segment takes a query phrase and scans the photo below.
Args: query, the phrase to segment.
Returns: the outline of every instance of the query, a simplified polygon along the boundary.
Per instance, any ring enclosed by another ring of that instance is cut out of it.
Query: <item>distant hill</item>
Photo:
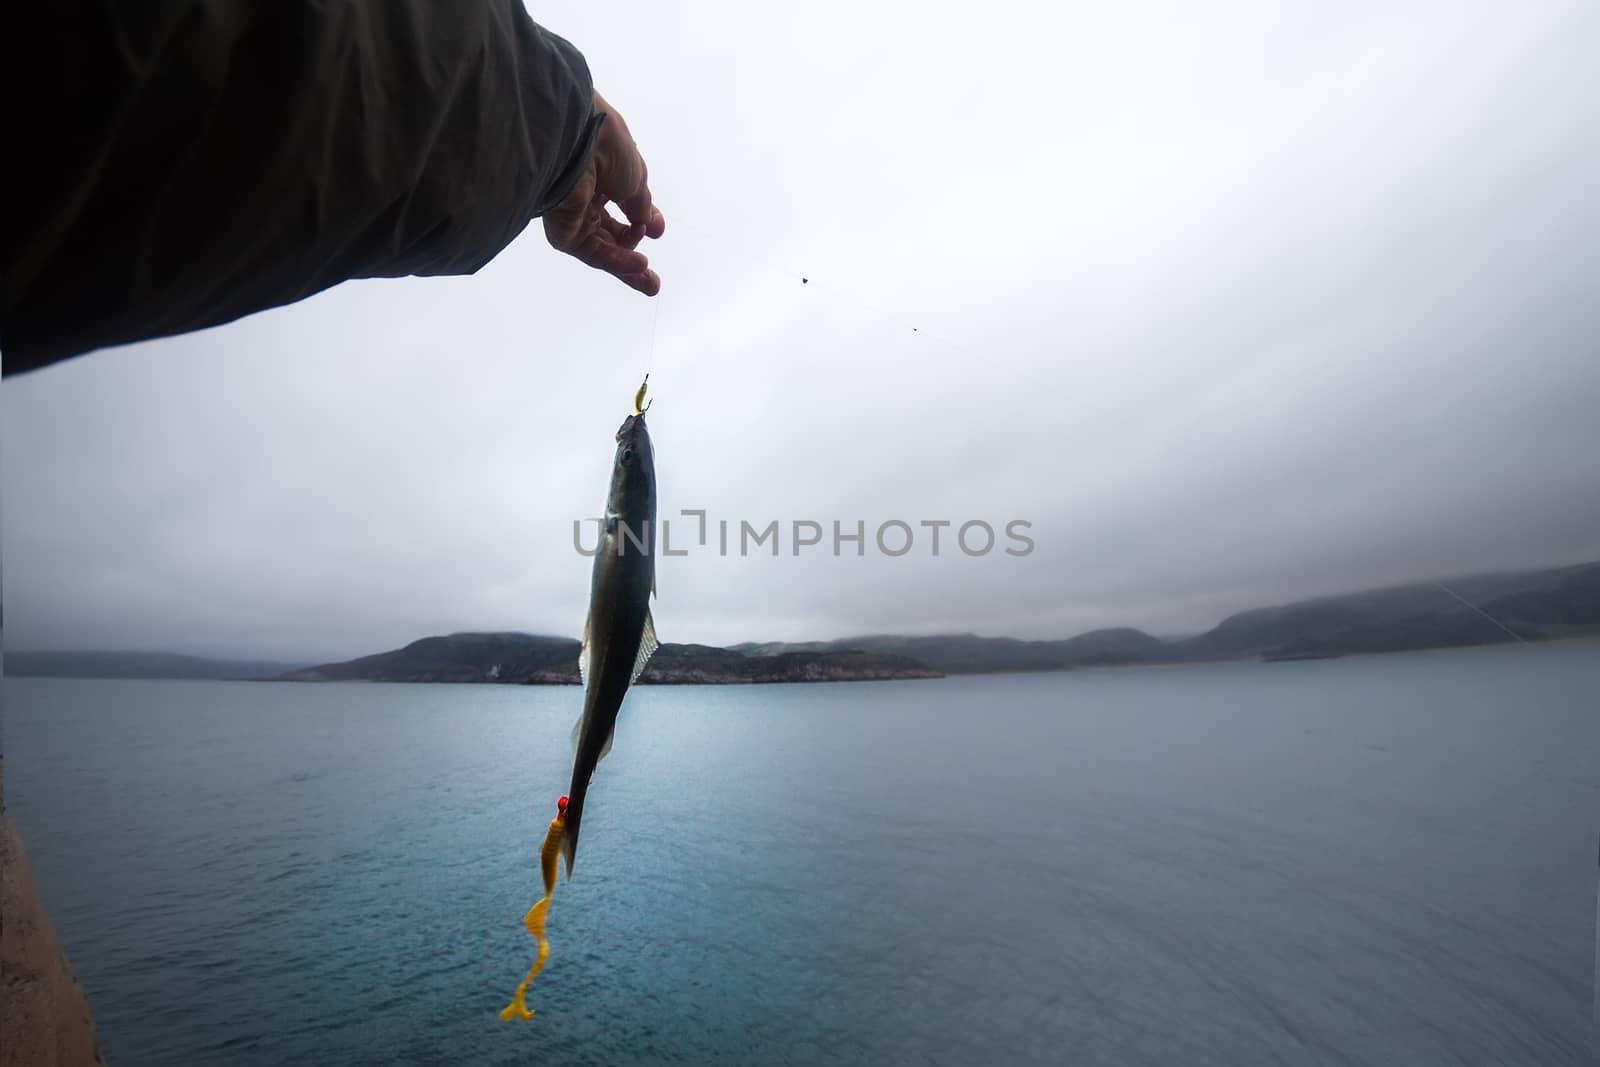
[[[1025,671],[1234,659],[1293,659],[1421,649],[1600,634],[1600,562],[1531,572],[1484,574],[1320,598],[1236,613],[1200,635],[1167,642],[1135,629],[1100,629],[1063,640],[1023,640],[962,634],[917,637],[876,635],[821,642],[740,644],[734,648],[754,656],[853,649],[910,656],[945,674]]]
[[[504,683],[534,680],[565,681],[569,669],[575,682],[579,642],[573,639],[508,632],[492,633],[464,633],[423,638],[399,649],[346,661],[279,673],[274,680],[297,681],[334,681]]]
[[[4,674],[16,677],[35,677],[239,680],[283,673],[299,666],[293,663],[246,660],[219,660],[167,653],[115,651],[6,651],[4,658]]]
[[[1207,632],[1172,645],[1177,659],[1206,659],[1260,657],[1269,659],[1397,651],[1552,638],[1600,631],[1600,562],[1526,573],[1478,575],[1322,598],[1237,613]]]
[[[578,640],[514,633],[465,633],[425,638],[394,651],[280,674],[275,680],[298,681],[455,682],[517,684],[578,684]],[[803,652],[771,657],[752,657],[735,650],[703,645],[667,644],[658,649],[638,681],[642,684],[741,684],[828,681],[856,681],[939,677],[939,673],[908,657],[857,652]]]
[[[655,654],[638,680],[642,684],[749,684],[922,679],[942,677],[941,673],[912,658],[896,654],[855,651],[801,651],[772,656],[753,657],[732,649],[700,645],[664,644]]]
[[[1146,664],[1171,660],[1171,648],[1159,639],[1133,628],[1095,630],[1064,640],[1025,640],[964,634],[925,636],[872,635],[830,641],[798,644],[771,643],[735,645],[736,649],[754,656],[777,656],[800,652],[823,653],[854,651],[907,656],[945,674],[1012,672],[1069,669],[1074,667]]]
[[[1238,612],[1198,635],[1168,641],[1130,628],[1099,629],[1061,640],[1029,640],[961,634],[925,636],[877,635],[801,643],[747,643],[725,648],[702,645],[663,645],[640,678],[642,684],[726,684],[938,677],[945,674],[994,673],[1244,659],[1277,660],[1600,635],[1600,562],[1530,572],[1483,574],[1319,598]],[[464,682],[576,685],[579,642],[571,638],[512,633],[462,633],[424,638],[399,649],[316,667],[247,661],[221,661],[171,654],[118,652],[10,652],[3,663],[11,675],[137,678],[271,678],[300,681]]]
[[[1561,580],[1551,582],[1548,586],[1504,593],[1489,600],[1485,607],[1489,614],[1503,621],[1510,620],[1513,626],[1521,625],[1536,626],[1552,637],[1564,635],[1569,628],[1575,632],[1589,632],[1600,625],[1600,563],[1558,572]]]

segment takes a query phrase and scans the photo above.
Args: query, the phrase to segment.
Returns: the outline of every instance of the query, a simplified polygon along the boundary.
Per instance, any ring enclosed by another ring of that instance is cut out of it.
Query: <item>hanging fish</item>
[[[539,944],[536,959],[529,972],[515,990],[512,1001],[499,1015],[504,1020],[532,1018],[534,1011],[526,1007],[525,994],[529,985],[541,970],[549,954],[549,949],[544,930],[548,909],[557,880],[559,854],[565,827],[565,815],[570,799],[564,795],[558,799],[558,813],[549,825],[541,853],[541,866],[545,895],[533,905],[524,918],[524,925]]]
[[[655,588],[654,530],[656,515],[656,493],[652,447],[642,407],[645,391],[643,384],[635,398],[635,413],[627,418],[615,436],[617,445],[599,547],[593,566],[590,603],[580,655],[580,673],[586,687],[584,710],[573,731],[576,749],[562,846],[570,879],[587,790],[595,767],[610,749],[616,720],[625,694],[659,645],[648,601]]]
[[[558,856],[564,855],[570,879],[585,794],[595,766],[609,750],[622,699],[658,645],[648,601],[654,590],[654,528],[656,511],[653,452],[644,417],[648,375],[634,397],[634,410],[616,434],[617,444],[600,545],[592,575],[590,608],[578,665],[586,686],[584,710],[572,733],[577,751],[569,794],[559,798],[557,817],[550,823],[540,855],[545,895],[525,914],[524,925],[539,944],[536,960],[500,1016],[504,1020],[532,1018],[534,1012],[526,1007],[525,992],[546,961],[549,950],[543,929],[558,875]]]

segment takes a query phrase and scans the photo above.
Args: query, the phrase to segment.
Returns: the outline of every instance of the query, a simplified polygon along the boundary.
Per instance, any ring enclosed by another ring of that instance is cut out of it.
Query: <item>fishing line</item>
[[[662,302],[665,298],[665,292],[659,292],[652,300],[654,304],[651,327],[648,358],[650,366],[654,366],[655,360],[658,329]]]
[[[1447,587],[1441,582],[1435,580],[1434,585],[1460,603],[1484,618],[1516,640],[1525,643],[1527,639],[1509,628],[1482,609],[1459,595]]]

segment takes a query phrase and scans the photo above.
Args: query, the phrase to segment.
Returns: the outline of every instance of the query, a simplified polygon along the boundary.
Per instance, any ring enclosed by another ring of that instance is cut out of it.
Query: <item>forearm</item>
[[[5,97],[22,110],[0,221],[0,350],[7,375],[97,347],[197,329],[294,301],[350,278],[471,273],[492,258],[536,216],[558,203],[578,179],[595,133],[589,72],[575,48],[531,23],[517,0],[336,2],[215,2],[33,5],[9,31]]]

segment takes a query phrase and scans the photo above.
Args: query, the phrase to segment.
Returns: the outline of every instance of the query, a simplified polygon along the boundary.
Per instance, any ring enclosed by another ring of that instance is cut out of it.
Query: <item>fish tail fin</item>
[[[565,826],[561,843],[562,852],[565,862],[567,877],[570,881],[573,866],[582,813],[583,801],[581,793],[571,796],[565,815]]]

